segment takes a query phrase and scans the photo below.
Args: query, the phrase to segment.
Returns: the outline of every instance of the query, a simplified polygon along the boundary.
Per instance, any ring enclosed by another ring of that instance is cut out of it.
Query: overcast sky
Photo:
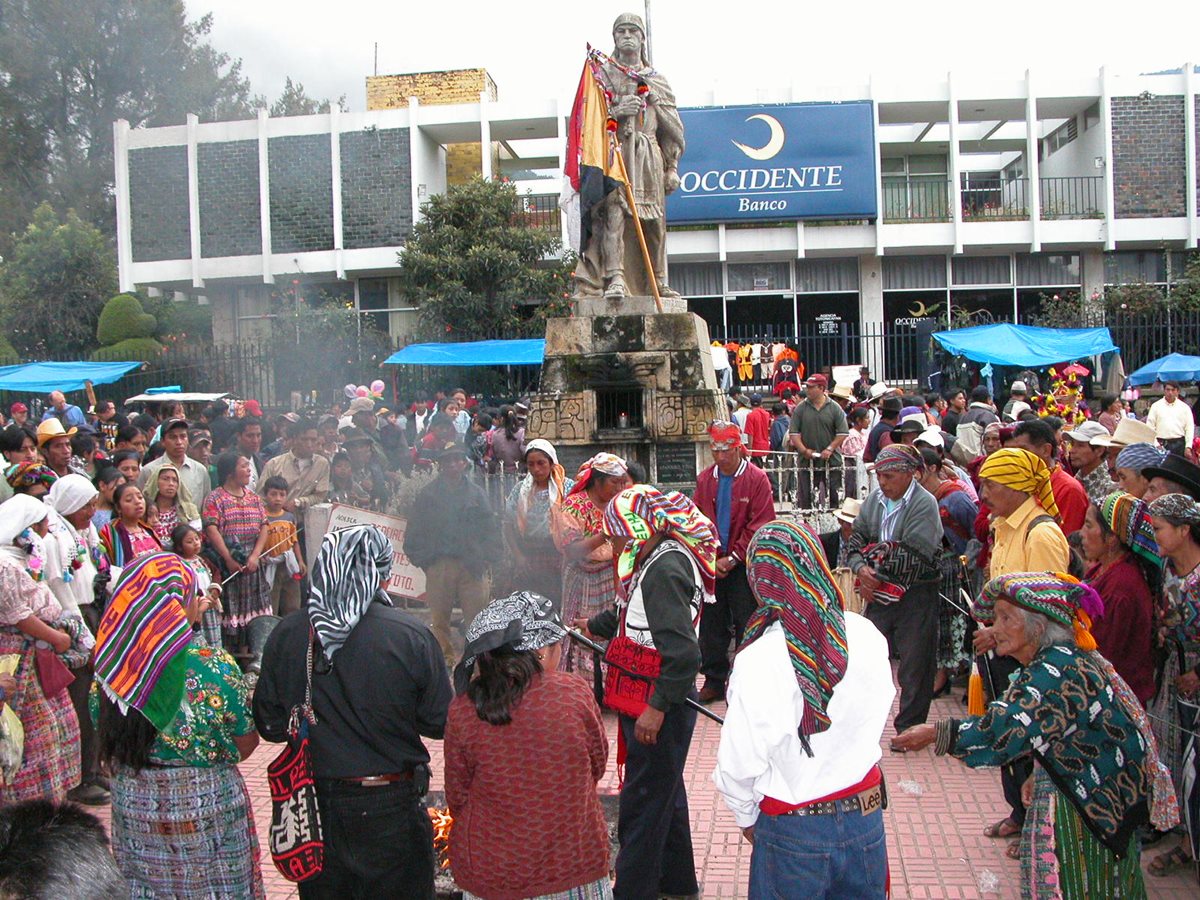
[[[770,0],[651,0],[654,63],[671,81],[683,104],[704,96],[717,81],[721,97],[742,103],[766,98],[761,89],[793,83],[820,86],[887,78],[889,74],[943,76],[947,71],[1019,79],[1026,69],[1091,73],[1104,64],[1121,73],[1162,70],[1200,61],[1200,6],[1189,0],[1142,0],[1129,4],[1052,0],[1035,3],[987,3],[939,0],[843,0],[805,3]],[[558,96],[566,100],[573,94],[586,42],[611,50],[611,20],[622,11],[644,12],[643,1],[501,0],[265,0],[186,0],[190,17],[214,13],[213,42],[218,48],[240,58],[256,92],[275,98],[289,75],[302,83],[311,95],[332,98],[345,94],[351,110],[365,108],[364,78],[373,73],[376,41],[380,74],[483,66],[498,84],[501,98]]]

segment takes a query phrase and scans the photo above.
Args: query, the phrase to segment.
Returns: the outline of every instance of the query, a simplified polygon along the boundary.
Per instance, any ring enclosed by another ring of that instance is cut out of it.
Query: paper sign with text
[[[407,523],[405,519],[335,503],[332,507],[328,531],[353,525],[371,524],[381,529],[393,545],[393,562],[391,572],[384,589],[391,596],[419,600],[425,593],[425,574],[422,569],[412,564],[403,551],[404,538]]]

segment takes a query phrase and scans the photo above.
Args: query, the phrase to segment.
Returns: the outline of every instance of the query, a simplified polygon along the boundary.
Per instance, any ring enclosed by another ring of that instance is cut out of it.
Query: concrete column
[[[951,185],[950,195],[954,246],[953,253],[957,255],[963,253],[962,230],[962,214],[958,109],[957,104],[957,95],[954,85],[952,73],[947,73],[949,143],[949,158]]]
[[[258,147],[260,223],[262,269],[263,283],[274,284],[274,278],[271,263],[272,244],[271,229],[269,167],[268,163],[269,149],[267,127],[269,114],[265,109],[258,112]]]
[[[409,97],[410,163],[411,203],[413,226],[417,224],[422,217],[419,190],[419,185],[421,177],[418,144],[420,140],[419,127],[419,100],[415,97]]]
[[[871,101],[873,124],[874,155],[876,170],[876,182],[875,186],[876,200],[876,218],[874,226],[876,251],[876,256],[882,256],[884,252],[883,239],[883,232],[884,204],[882,182],[881,151],[879,111],[879,104],[875,98],[875,78],[873,74],[869,78],[868,97]]]
[[[114,187],[116,212],[119,289],[122,293],[135,290],[132,274],[131,216],[129,174],[128,147],[130,128],[128,121],[120,118],[113,125],[114,141]]]
[[[1028,197],[1028,212],[1031,225],[1032,236],[1030,252],[1036,253],[1041,250],[1040,235],[1040,182],[1038,148],[1040,139],[1038,126],[1036,97],[1031,69],[1026,71],[1026,166]]]
[[[237,289],[229,287],[219,287],[209,286],[207,293],[211,307],[213,340],[214,344],[223,345],[236,343],[238,339],[238,306],[236,297]]]
[[[883,276],[882,257],[878,255],[864,255],[859,257],[859,277],[861,333],[865,335],[882,335],[884,318],[883,303]],[[869,366],[877,378],[881,378],[884,371],[884,342],[880,339],[863,338],[860,356],[862,363]]]
[[[1100,124],[1103,130],[1104,142],[1105,176],[1104,190],[1105,216],[1105,249],[1111,251],[1116,249],[1115,232],[1115,199],[1114,160],[1111,107],[1111,91],[1109,73],[1107,67],[1102,67],[1100,71],[1101,92],[1100,105]]]
[[[193,287],[200,288],[205,286],[200,274],[201,248],[198,185],[198,151],[197,146],[198,116],[189,113],[186,118],[187,145],[188,189],[189,227],[192,282]]]
[[[1190,249],[1196,248],[1200,237],[1200,221],[1197,209],[1196,115],[1196,81],[1193,64],[1189,62],[1184,64],[1185,140],[1185,172],[1186,212],[1188,223],[1186,246]]]
[[[1094,248],[1082,249],[1080,253],[1081,277],[1081,295],[1085,314],[1098,316],[1104,308],[1103,297],[1105,286],[1104,257],[1103,251]],[[1092,300],[1094,294],[1096,299]]]
[[[489,109],[490,99],[487,91],[481,91],[479,95],[480,101],[479,108],[480,130],[481,177],[488,182],[493,179],[492,162],[492,153],[490,131]]]
[[[336,276],[339,280],[345,280],[343,225],[343,212],[341,182],[340,137],[340,110],[335,106],[331,106],[329,117],[331,170],[333,234]]]

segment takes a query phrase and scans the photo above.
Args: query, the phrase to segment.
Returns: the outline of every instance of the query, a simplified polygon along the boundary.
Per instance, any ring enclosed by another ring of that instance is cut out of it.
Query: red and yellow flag
[[[591,211],[612,191],[624,182],[613,147],[611,134],[617,123],[609,117],[607,95],[599,79],[598,60],[589,46],[568,125],[568,138],[564,173],[565,177],[560,205],[565,215],[572,248],[578,251],[587,244],[591,231]]]

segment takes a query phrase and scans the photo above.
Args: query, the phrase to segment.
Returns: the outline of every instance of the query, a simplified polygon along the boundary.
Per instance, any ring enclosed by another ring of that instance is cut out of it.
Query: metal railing
[[[777,511],[807,516],[838,510],[845,498],[863,499],[876,484],[860,458],[841,456],[839,464],[821,463],[788,451],[773,451],[764,456],[755,458],[770,478]]]
[[[1103,202],[1104,180],[1102,176],[1041,177],[1039,186],[1040,218],[1048,219],[1098,218],[1103,216]]]
[[[556,232],[561,228],[561,214],[558,195],[530,195],[521,197],[521,209],[518,215],[521,223],[528,227],[552,230]]]
[[[949,222],[951,217],[950,193],[951,183],[947,181],[922,181],[894,182],[885,180],[883,184],[883,222],[888,223],[910,223]]]
[[[964,221],[1010,220],[1020,220],[1028,217],[1028,204],[1027,200],[1028,178],[973,180],[961,192],[962,217]]]

